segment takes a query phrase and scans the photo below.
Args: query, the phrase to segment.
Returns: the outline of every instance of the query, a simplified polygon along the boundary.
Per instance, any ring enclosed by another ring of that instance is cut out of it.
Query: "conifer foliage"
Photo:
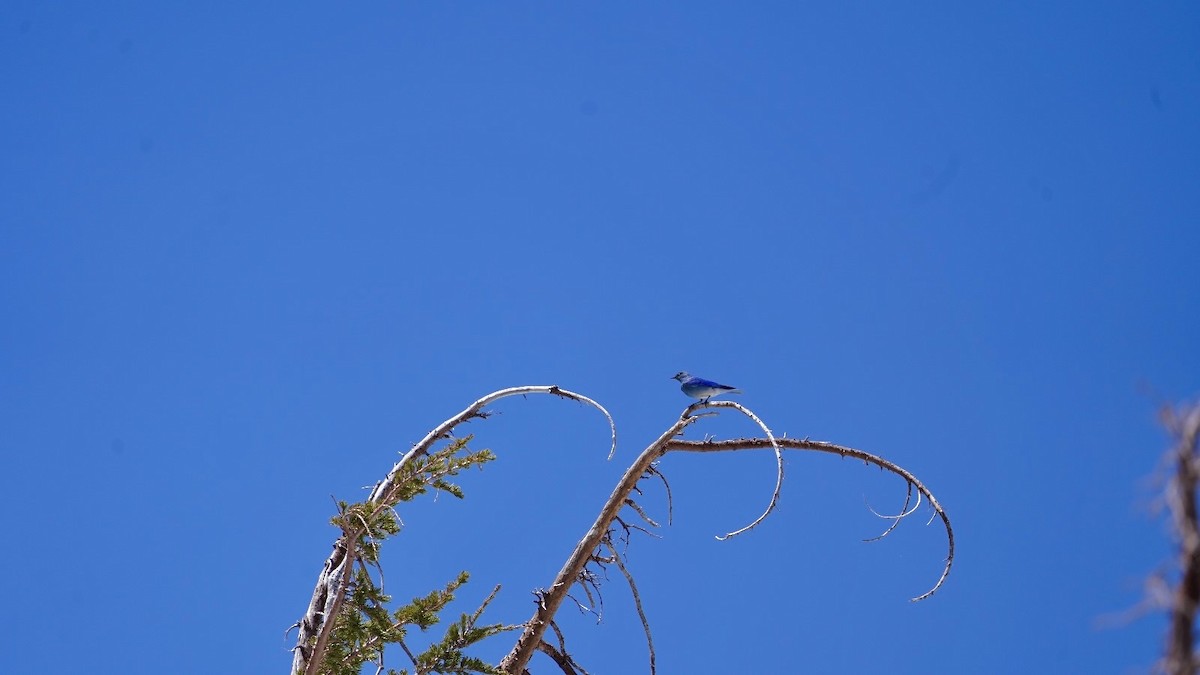
[[[464,570],[442,588],[412,599],[409,603],[389,612],[392,596],[384,592],[381,573],[373,576],[371,570],[380,571],[381,542],[400,532],[400,524],[393,508],[377,508],[370,502],[351,504],[338,502],[339,513],[331,522],[347,536],[354,536],[357,565],[347,589],[344,605],[336,616],[319,673],[330,675],[358,675],[368,662],[383,668],[385,648],[396,644],[408,657],[412,668],[386,669],[388,674],[445,673],[458,675],[500,673],[495,667],[464,653],[467,648],[492,635],[518,627],[499,624],[479,625],[480,616],[495,595],[495,590],[473,614],[465,614],[447,627],[442,638],[417,655],[407,642],[409,628],[415,627],[425,631],[439,623],[441,613],[470,577]],[[456,439],[440,450],[407,464],[398,476],[395,487],[388,495],[390,504],[409,501],[430,491],[443,492],[461,499],[464,495],[460,487],[448,480],[467,468],[478,467],[496,458],[489,450],[469,451],[467,445],[471,438]]]

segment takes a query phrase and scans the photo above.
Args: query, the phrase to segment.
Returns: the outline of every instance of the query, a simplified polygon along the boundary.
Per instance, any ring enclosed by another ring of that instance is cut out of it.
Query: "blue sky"
[[[688,403],[669,377],[681,368],[743,387],[746,403],[779,432],[846,444],[888,457],[915,472],[937,494],[955,522],[960,552],[947,586],[927,602],[908,603],[937,579],[945,549],[938,526],[911,519],[883,542],[862,544],[883,526],[866,508],[898,509],[904,484],[848,460],[792,453],[779,512],[754,532],[724,543],[711,536],[744,525],[764,507],[775,477],[771,456],[668,457],[662,465],[674,492],[674,524],[629,552],[657,643],[659,672],[1142,673],[1157,659],[1165,623],[1159,615],[1100,629],[1096,623],[1139,603],[1142,580],[1172,557],[1152,485],[1167,441],[1153,421],[1159,404],[1197,396],[1200,332],[1196,255],[1200,241],[1200,13],[1192,3],[603,3],[200,4],[13,2],[0,10],[0,448],[9,551],[0,566],[9,582],[0,670],[11,673],[287,672],[290,642],[282,632],[301,615],[333,538],[331,498],[360,499],[413,441],[478,397],[504,386],[553,383],[591,396],[613,411],[621,438],[609,464],[604,418],[579,405],[547,399],[509,400],[471,430],[500,460],[463,478],[467,500],[429,499],[401,510],[407,529],[385,549],[388,591],[409,598],[470,569],[461,612],[503,583],[490,617],[516,623],[532,614],[531,590],[548,584],[625,467]],[[569,608],[561,615],[576,658],[593,673],[645,672],[645,645],[622,579],[613,571],[601,625]],[[726,416],[692,429],[687,437],[752,435],[749,424]],[[642,504],[665,518],[662,493],[649,489]],[[510,645],[502,638],[480,653],[497,660]]]

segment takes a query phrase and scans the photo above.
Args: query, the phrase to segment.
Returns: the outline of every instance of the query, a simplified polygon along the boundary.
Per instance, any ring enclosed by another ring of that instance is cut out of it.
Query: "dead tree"
[[[484,607],[452,626],[442,644],[427,655],[416,656],[403,641],[404,622],[425,626],[410,618],[445,605],[457,585],[448,585],[444,593],[435,593],[391,616],[379,612],[373,596],[362,601],[362,586],[372,586],[366,567],[377,564],[378,540],[398,530],[391,515],[394,504],[428,488],[456,491],[445,479],[462,468],[488,460],[479,453],[455,459],[455,448],[434,451],[432,446],[464,422],[489,416],[484,407],[505,397],[530,394],[548,394],[585,403],[599,409],[608,420],[612,431],[609,459],[615,450],[616,434],[612,416],[594,400],[555,386],[526,386],[494,391],[436,427],[398,461],[362,504],[341,507],[335,522],[343,530],[320,574],[308,611],[296,625],[298,636],[291,673],[309,675],[336,671],[327,663],[333,653],[344,663],[358,663],[377,654],[382,673],[382,641],[398,642],[418,672],[489,672],[522,675],[534,653],[541,650],[566,674],[587,673],[570,655],[554,617],[576,587],[590,599],[598,589],[595,569],[615,565],[629,583],[647,639],[650,672],[654,674],[656,658],[649,626],[633,576],[625,565],[619,541],[628,544],[630,532],[657,526],[636,501],[640,481],[649,477],[667,482],[656,465],[668,452],[728,452],[769,449],[775,453],[777,470],[776,484],[764,512],[748,525],[716,538],[723,540],[745,533],[760,524],[776,507],[784,481],[783,450],[815,451],[855,458],[904,478],[908,494],[900,514],[880,516],[893,522],[877,540],[889,534],[901,520],[916,512],[923,498],[945,525],[948,551],[940,577],[930,589],[912,600],[919,601],[932,596],[946,581],[954,559],[954,536],[948,516],[931,492],[909,471],[874,454],[826,442],[777,437],[760,418],[744,406],[728,401],[701,401],[688,406],[677,420],[645,449],[623,475],[585,535],[579,541],[551,585],[538,592],[535,614],[523,624],[480,626],[476,623]],[[725,440],[686,441],[678,437],[688,427],[727,409],[746,416],[760,428],[763,437]],[[511,630],[522,631],[509,654],[496,667],[465,659],[457,649],[477,639]],[[330,644],[341,620],[345,633],[358,636],[356,662],[344,645]],[[360,612],[384,626],[365,639],[357,616]],[[556,635],[555,645],[546,639],[548,629]]]

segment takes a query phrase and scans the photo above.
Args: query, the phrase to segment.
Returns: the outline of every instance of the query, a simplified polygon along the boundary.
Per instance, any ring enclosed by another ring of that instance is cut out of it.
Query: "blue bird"
[[[680,371],[671,378],[677,380],[681,383],[681,391],[689,397],[700,399],[701,402],[707,402],[710,397],[726,393],[741,394],[741,390],[736,388],[691,375],[684,371]]]

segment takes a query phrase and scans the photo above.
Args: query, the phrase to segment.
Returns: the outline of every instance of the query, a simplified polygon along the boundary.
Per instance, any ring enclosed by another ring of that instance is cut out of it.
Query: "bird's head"
[[[691,376],[685,371],[680,371],[671,378],[681,382]]]

